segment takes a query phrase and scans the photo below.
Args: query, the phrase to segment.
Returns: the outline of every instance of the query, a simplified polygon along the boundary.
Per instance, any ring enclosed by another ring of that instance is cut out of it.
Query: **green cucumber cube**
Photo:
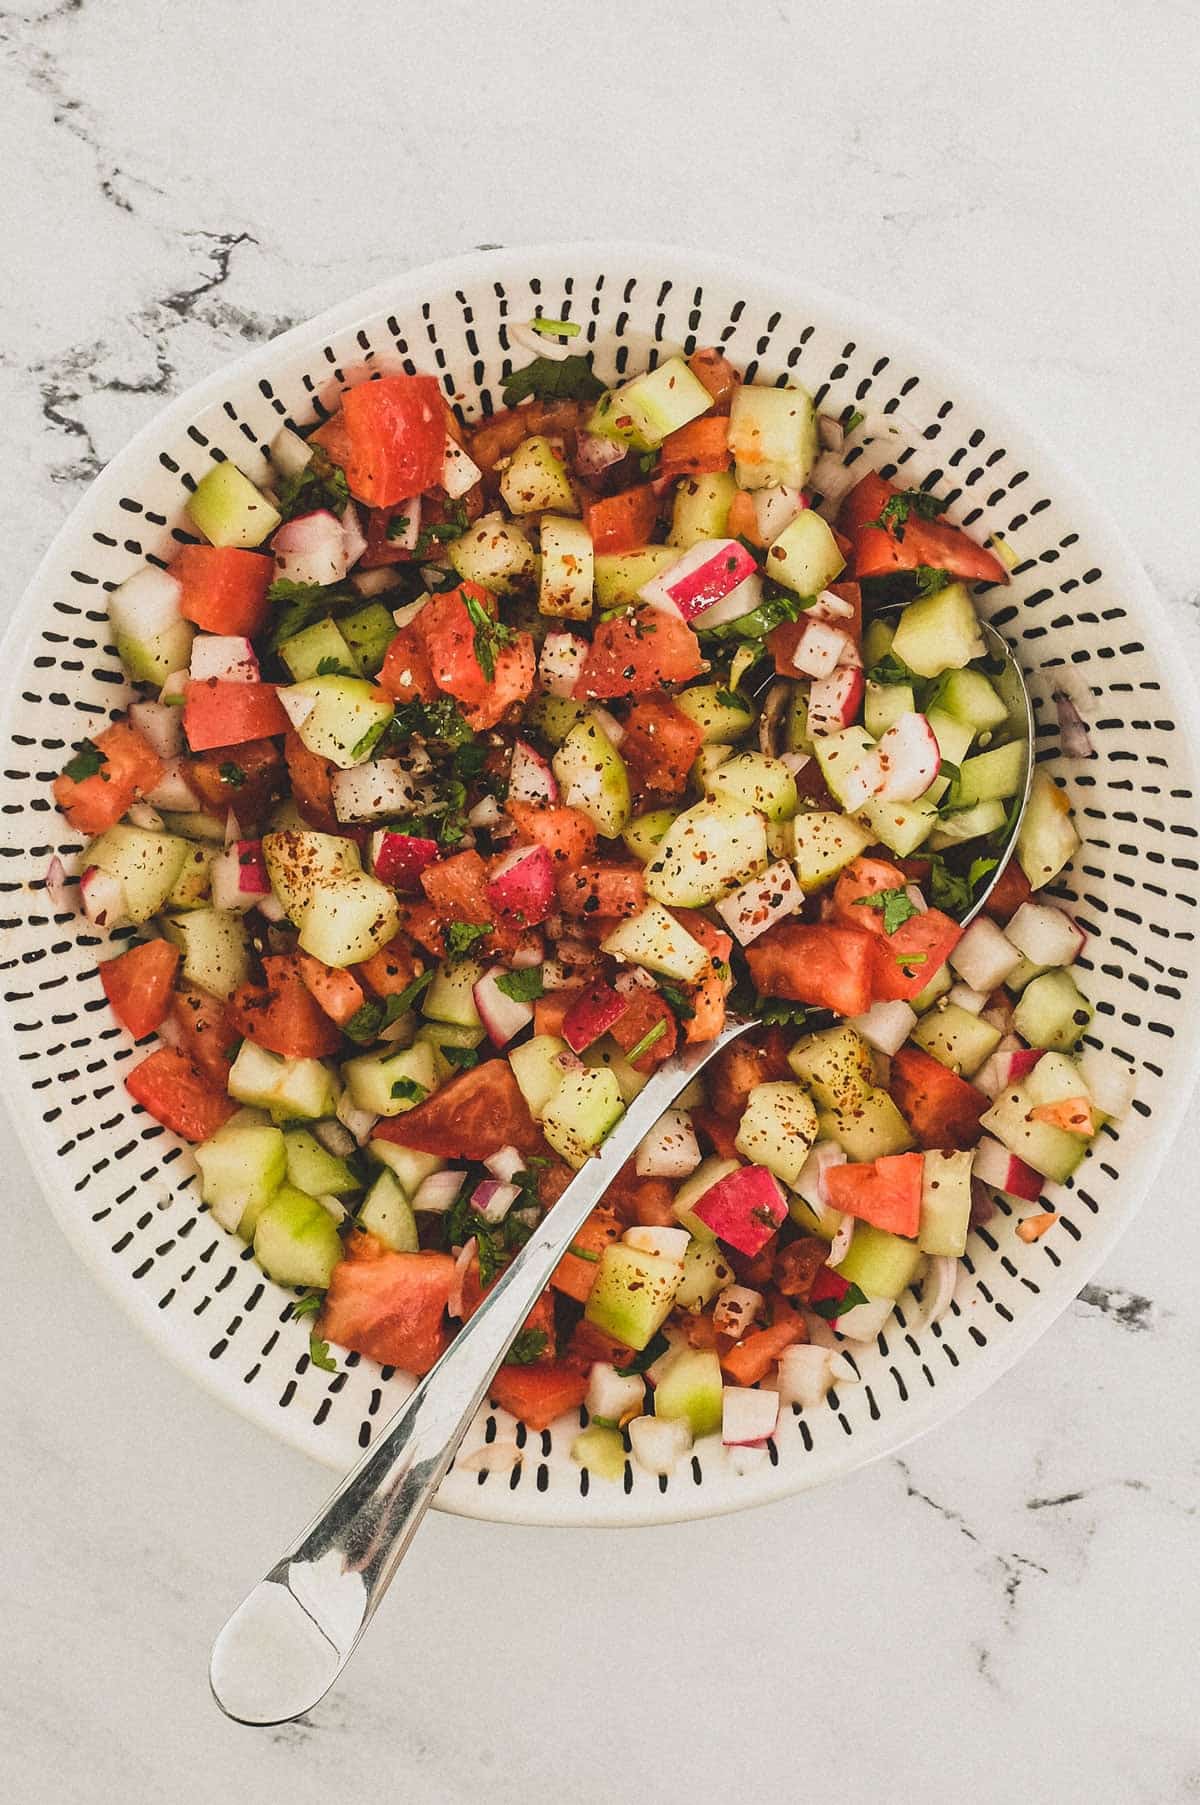
[[[388,1169],[395,1177],[406,1196],[410,1198],[416,1194],[425,1178],[446,1167],[447,1160],[440,1156],[409,1148],[381,1139],[373,1139],[368,1142],[367,1153],[372,1160]]]
[[[295,730],[308,751],[344,770],[369,761],[372,751],[392,717],[395,708],[390,697],[376,685],[361,677],[315,676],[294,684],[284,694],[313,704]]]
[[[282,1284],[325,1289],[329,1285],[331,1275],[343,1252],[336,1222],[320,1203],[286,1183],[259,1215],[254,1232],[254,1254],[267,1276]]]
[[[500,477],[500,493],[511,514],[515,516],[533,515],[549,511],[570,515],[579,514],[579,504],[562,460],[545,437],[534,435],[523,440],[512,453]]]
[[[1018,793],[1024,784],[1028,751],[1025,741],[1013,741],[969,758],[962,763],[951,790],[952,799],[964,808],[988,801],[1004,801]]]
[[[682,983],[695,983],[704,975],[710,964],[710,954],[667,910],[657,903],[650,903],[635,916],[622,921],[602,942],[602,951],[650,971]]]
[[[363,962],[387,946],[399,930],[399,912],[395,893],[373,876],[360,870],[331,879],[315,890],[300,923],[299,946],[329,966],[340,968]]]
[[[374,674],[382,665],[388,647],[398,630],[392,613],[379,602],[372,602],[343,616],[338,623],[339,630],[354,654],[354,661],[365,673]]]
[[[249,479],[232,462],[225,461],[215,465],[199,482],[185,505],[187,513],[197,528],[214,546],[250,548],[259,546],[281,522],[281,516]]]
[[[932,1256],[961,1257],[966,1248],[972,1199],[971,1192],[972,1153],[957,1151],[926,1151],[924,1156],[918,1244],[923,1252]]]
[[[416,1253],[419,1249],[416,1219],[410,1204],[394,1174],[385,1168],[378,1176],[368,1192],[358,1216],[358,1226],[373,1236],[394,1252]]]
[[[1026,986],[1014,1011],[1013,1025],[1016,1032],[1032,1046],[1066,1052],[1074,1048],[1092,1020],[1095,1008],[1080,991],[1069,971],[1054,969],[1036,977]]]
[[[706,1240],[693,1237],[685,1251],[683,1263],[683,1278],[675,1297],[675,1306],[697,1315],[734,1279],[733,1270],[710,1231],[710,1238]]]
[[[729,508],[738,490],[733,476],[727,472],[715,472],[682,479],[677,486],[673,506],[672,524],[669,534],[669,544],[681,552],[707,540],[727,537]]]
[[[986,676],[977,670],[966,668],[948,672],[939,690],[940,708],[970,730],[968,739],[996,729],[1005,723],[1008,717],[1006,704]],[[943,748],[945,755],[957,763],[961,761],[953,752]]]
[[[801,488],[807,483],[816,459],[818,447],[816,412],[812,396],[800,384],[783,387],[743,384],[734,391],[730,412],[729,447],[735,459],[737,480],[742,488],[753,490],[778,486]]]
[[[420,1010],[427,1017],[439,1022],[469,1029],[480,1029],[482,1025],[473,997],[473,987],[484,975],[484,965],[465,959],[457,964],[441,963],[433,982],[423,997]]]
[[[789,1187],[795,1187],[818,1130],[817,1112],[807,1092],[799,1084],[784,1081],[759,1084],[749,1091],[735,1140],[736,1149],[749,1163],[763,1166]]]
[[[670,357],[652,371],[644,372],[619,388],[602,395],[587,425],[587,431],[606,437],[623,439],[643,450],[655,448],[670,434],[711,409],[712,396],[680,356]]]
[[[347,1061],[341,1071],[355,1107],[377,1116],[395,1117],[415,1108],[435,1087],[436,1078],[433,1048],[426,1042],[416,1042],[411,1048],[361,1056]]]
[[[719,684],[698,684],[685,689],[673,698],[674,703],[701,732],[705,745],[729,745],[744,736],[755,725],[756,715],[752,704]]]
[[[832,1109],[847,1107],[865,1096],[873,1087],[873,1064],[869,1045],[854,1028],[846,1025],[821,1031],[798,1042],[787,1056],[792,1070],[823,1108]]]
[[[359,660],[336,623],[331,618],[317,622],[281,644],[279,648],[279,656],[296,682],[320,675],[320,665],[332,663],[342,671],[355,675],[360,674]]]
[[[773,822],[789,820],[796,814],[798,803],[795,779],[788,767],[779,760],[759,752],[742,752],[722,761],[706,780],[705,789],[710,796],[755,810]]]
[[[915,698],[912,686],[905,684],[883,684],[869,680],[866,685],[864,704],[864,727],[877,740],[904,715],[915,711]],[[942,747],[943,756],[952,756]]]
[[[769,862],[765,822],[759,813],[727,803],[702,802],[678,815],[645,873],[646,895],[668,907],[701,907],[717,901],[766,869]]]
[[[657,1418],[687,1421],[695,1438],[716,1432],[721,1428],[723,1380],[719,1358],[715,1350],[683,1348],[665,1362],[657,1381],[654,1394],[654,1413]]]
[[[915,1144],[907,1122],[888,1093],[880,1089],[871,1089],[860,1097],[820,1115],[818,1125],[820,1137],[837,1140],[852,1161],[868,1162],[878,1158],[909,1151]]]
[[[834,881],[840,872],[871,844],[871,833],[861,823],[846,815],[824,810],[809,810],[797,814],[792,823],[793,856],[800,888],[807,892],[819,889]]]
[[[463,535],[449,543],[448,552],[451,565],[461,579],[476,582],[498,594],[506,594],[531,585],[537,577],[538,560],[530,541],[519,526],[498,511],[480,517]]]
[[[655,855],[675,817],[674,811],[667,809],[659,809],[634,818],[622,832],[622,840],[633,856],[643,863],[648,863]]]
[[[984,1132],[992,1135],[1013,1154],[1047,1178],[1062,1183],[1075,1171],[1084,1158],[1089,1144],[1086,1138],[1045,1122],[1030,1120],[1030,1112],[1035,1106],[1025,1085],[1015,1085],[1002,1092],[982,1118],[981,1125]]]
[[[623,1437],[617,1429],[592,1423],[575,1438],[570,1449],[571,1458],[589,1473],[612,1483],[620,1482],[624,1475],[626,1456]]]
[[[624,1107],[618,1082],[612,1071],[586,1068],[566,1072],[554,1093],[544,1107],[542,1117],[543,1134],[553,1149],[575,1168],[581,1167],[622,1115]]]
[[[835,581],[845,566],[845,560],[830,526],[814,509],[803,509],[783,530],[768,548],[764,569],[769,578],[803,597],[816,596]]]
[[[290,920],[298,926],[318,890],[330,880],[362,869],[359,848],[353,840],[301,827],[279,827],[263,836],[262,845],[265,864],[274,893]]]
[[[287,1179],[290,1184],[312,1196],[340,1195],[361,1189],[361,1183],[345,1160],[337,1157],[324,1148],[312,1133],[304,1129],[292,1129],[285,1136]]]
[[[940,1004],[919,1020],[911,1035],[913,1042],[957,1075],[969,1078],[982,1067],[1001,1040],[1001,1031],[990,1023],[955,1004]]]
[[[197,908],[184,912],[162,915],[161,922],[163,936],[182,949],[180,974],[184,980],[227,1000],[249,975],[249,938],[244,918],[238,912],[204,908]]]
[[[631,606],[638,601],[640,588],[679,560],[679,549],[669,545],[651,545],[625,552],[596,554],[594,558],[594,583],[596,604],[601,610],[608,611]]]
[[[570,620],[587,620],[592,613],[594,584],[594,556],[591,536],[582,522],[555,514],[542,517],[540,533],[541,565],[537,611],[544,616]]]
[[[201,1174],[200,1195],[222,1227],[250,1239],[259,1214],[286,1179],[287,1165],[284,1137],[278,1128],[248,1119],[235,1118],[207,1140],[192,1150]]]
[[[596,1327],[632,1349],[642,1351],[670,1314],[683,1277],[683,1263],[620,1243],[610,1243],[602,1253],[585,1308],[585,1318]]]
[[[914,1280],[924,1256],[918,1244],[881,1230],[868,1223],[858,1222],[849,1248],[837,1268],[840,1275],[860,1288],[868,1299],[897,1299]]]
[[[571,729],[552,757],[554,776],[560,785],[564,805],[577,808],[591,819],[600,834],[608,839],[618,837],[632,817],[631,791],[624,761],[597,721],[590,716]]]
[[[961,668],[987,653],[987,647],[971,597],[962,583],[951,583],[933,594],[914,601],[904,610],[896,627],[891,646],[892,654],[918,676],[929,678],[940,676],[944,671]]]
[[[120,880],[123,885],[128,919],[140,925],[162,909],[181,874],[190,848],[185,838],[118,824],[104,832],[87,847],[82,860],[83,869],[94,866]]]
[[[508,1053],[508,1060],[526,1104],[535,1120],[542,1120],[544,1113],[563,1082],[568,1062],[574,1058],[565,1041],[554,1035],[536,1035],[530,1040],[511,1048]]]

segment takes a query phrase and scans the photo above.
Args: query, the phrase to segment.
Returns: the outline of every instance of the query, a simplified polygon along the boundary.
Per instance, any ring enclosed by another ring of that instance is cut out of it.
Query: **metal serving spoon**
[[[340,1675],[384,1595],[504,1355],[593,1207],[642,1138],[707,1062],[755,1023],[732,1019],[717,1038],[665,1061],[633,1100],[597,1155],[582,1168],[442,1356],[398,1410],[379,1439],[341,1483],[306,1530],[252,1591],[219,1632],[211,1652],[210,1681],[215,1700],[229,1717],[248,1724],[269,1725],[296,1718],[316,1704]]]

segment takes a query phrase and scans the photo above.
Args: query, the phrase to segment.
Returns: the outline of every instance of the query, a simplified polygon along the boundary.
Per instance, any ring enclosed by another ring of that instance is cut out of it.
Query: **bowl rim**
[[[1111,518],[1068,458],[990,393],[988,372],[978,374],[925,330],[914,330],[873,305],[757,260],[649,240],[607,238],[491,247],[423,263],[366,288],[213,369],[157,410],[78,496],[25,585],[0,643],[5,675],[0,692],[0,732],[9,739],[22,707],[17,681],[43,622],[27,605],[76,533],[80,514],[116,501],[127,474],[163,434],[186,426],[240,381],[269,370],[270,363],[387,310],[395,313],[447,289],[483,278],[526,279],[538,263],[559,266],[581,261],[652,268],[691,281],[736,282],[790,311],[809,306],[854,328],[855,321],[913,360],[913,367],[937,373],[994,428],[1022,440],[1055,487],[1055,496],[1097,546],[1109,583],[1133,600],[1159,641],[1171,631],[1170,616],[1120,525]],[[759,1507],[842,1477],[896,1452],[972,1403],[1018,1361],[1070,1304],[1060,1287],[1048,1286],[1001,1339],[990,1340],[958,1377],[952,1398],[940,1390],[878,1432],[864,1450],[847,1443],[845,1458],[808,1454],[802,1463],[783,1463],[757,1475],[745,1499],[728,1489],[694,1492],[697,1509],[681,1509],[677,1492],[664,1510],[621,1496],[623,1506],[601,1510],[599,1488],[556,1521],[550,1496],[538,1513],[524,1509],[523,1494],[480,1492],[435,1500],[435,1507],[451,1514],[507,1524],[573,1528],[662,1526]],[[153,1345],[178,1369],[244,1418],[333,1470],[344,1464],[311,1424],[283,1417],[247,1390],[230,1388],[212,1367],[162,1332],[162,1319],[148,1294],[103,1260],[54,1179],[56,1163],[49,1133],[37,1114],[18,1108],[25,1091],[15,1087],[3,1097],[6,1113],[51,1214],[86,1269]],[[1199,1011],[1185,1039],[1171,1043],[1183,1081],[1167,1086],[1155,1109],[1154,1140],[1139,1187],[1090,1231],[1081,1265],[1071,1264],[1071,1282],[1082,1286],[1098,1270],[1143,1203],[1187,1115],[1200,1061]],[[1200,690],[1185,660],[1162,666],[1163,692],[1200,766]],[[0,1044],[15,1067],[13,1028],[7,1010],[0,1013]]]

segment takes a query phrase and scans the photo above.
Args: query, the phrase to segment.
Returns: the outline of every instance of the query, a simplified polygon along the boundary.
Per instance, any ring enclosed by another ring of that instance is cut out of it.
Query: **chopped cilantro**
[[[886,686],[892,686],[911,683],[915,673],[889,650],[881,660],[866,673],[866,681]]]
[[[219,766],[219,776],[221,781],[235,789],[243,787],[246,781],[246,773],[236,762],[226,761]]]
[[[512,1000],[519,1002],[529,1002],[541,997],[544,991],[542,966],[538,965],[505,973],[496,980],[496,988]]]
[[[411,701],[397,706],[389,727],[389,734],[394,740],[417,734],[424,738],[436,739],[455,749],[473,742],[474,735],[459,707],[449,696],[442,696],[431,702]]]
[[[107,782],[107,774],[101,770],[105,762],[105,756],[89,738],[75,743],[76,756],[64,768],[64,775],[72,781],[78,783],[98,774]]]
[[[492,923],[479,924],[460,921],[450,922],[445,931],[445,938],[448,956],[451,961],[461,960],[467,956],[478,940],[492,933]]]
[[[524,1328],[520,1331],[512,1343],[505,1359],[505,1364],[523,1366],[535,1363],[548,1348],[548,1336],[545,1330]]]
[[[401,1100],[419,1104],[424,1100],[428,1093],[426,1087],[414,1079],[407,1077],[402,1077],[392,1083],[390,1094],[393,1100]]]
[[[894,955],[895,962],[907,971],[912,967],[918,967],[927,963],[928,957],[927,953],[905,952],[899,952]]]
[[[343,1033],[357,1044],[368,1044],[378,1038],[382,1030],[391,1025],[410,1009],[414,1002],[433,980],[436,974],[436,968],[430,968],[413,980],[400,992],[387,997],[385,1002],[365,1002],[343,1025]]]
[[[844,432],[848,435],[854,432],[866,417],[862,411],[854,409],[844,427]]]
[[[645,1373],[649,1366],[669,1350],[670,1344],[664,1334],[660,1331],[653,1336],[644,1349],[637,1353],[633,1357],[625,1366],[616,1369],[617,1373],[622,1377]]]
[[[386,535],[389,542],[395,541],[404,537],[407,533],[411,524],[411,515],[399,515],[392,518],[388,523]]]
[[[588,1263],[599,1263],[600,1256],[598,1252],[573,1243],[568,1248],[569,1254]]]
[[[309,1341],[309,1357],[312,1365],[323,1371],[335,1373],[339,1370],[336,1360],[331,1356],[328,1342],[312,1334]]]
[[[348,484],[344,471],[336,465],[317,447],[307,465],[293,475],[285,476],[275,485],[279,511],[283,520],[287,521],[303,514],[324,510],[341,517],[350,499]]]
[[[717,640],[731,639],[754,640],[763,638],[775,627],[784,622],[796,620],[812,603],[812,598],[802,598],[788,591],[776,590],[766,596],[759,606],[736,619],[709,630],[707,636]],[[699,617],[698,630],[704,634],[703,617]]]
[[[658,991],[680,1021],[686,1021],[694,1017],[695,1010],[686,993],[676,985],[660,981],[658,985]]]
[[[655,449],[640,454],[638,458],[639,471],[643,476],[650,477],[655,473],[661,460],[661,449]]]
[[[755,1012],[757,1019],[765,1025],[807,1027],[811,1011],[804,1005],[776,998],[763,999],[759,998],[756,1003]]]
[[[315,673],[318,677],[333,676],[352,678],[358,677],[360,673],[344,664],[335,655],[322,658],[319,662]]]
[[[495,659],[496,651],[510,644],[515,636],[511,629],[492,616],[476,597],[468,595],[464,598],[466,610],[474,628],[474,652],[485,680],[490,683],[495,679]]]
[[[918,596],[925,596],[937,593],[951,582],[948,571],[925,565],[918,565],[914,571]]]
[[[715,700],[723,707],[749,711],[749,706],[745,698],[732,689],[717,689]]]
[[[974,858],[969,869],[967,879],[968,885],[973,895],[982,880],[995,870],[1000,860],[996,857],[980,857]]]
[[[458,1071],[472,1068],[478,1063],[479,1055],[477,1048],[461,1046],[442,1045],[439,1050],[446,1063]]]
[[[529,396],[542,400],[572,399],[588,401],[597,399],[604,391],[604,384],[594,375],[591,353],[584,353],[557,360],[539,357],[522,369],[513,372],[504,383],[503,398],[505,406],[511,408]]]
[[[923,490],[903,490],[891,496],[884,505],[878,517],[868,525],[890,532],[898,542],[903,540],[906,523],[912,518],[920,520],[934,520],[942,513],[945,504],[937,497]]]
[[[267,589],[267,601],[279,605],[273,619],[270,634],[270,647],[277,651],[282,644],[339,606],[348,605],[361,605],[361,599],[351,591],[331,586],[295,582],[286,578],[277,578]]]
[[[636,1065],[637,1060],[653,1047],[667,1033],[667,1020],[660,1017],[635,1044],[626,1052],[625,1057],[629,1065]]]
[[[899,927],[920,912],[902,886],[880,891],[854,899],[857,905],[877,910],[882,913],[884,931],[887,936],[895,933]]]
[[[809,1307],[813,1313],[826,1320],[834,1320],[851,1309],[867,1302],[866,1296],[855,1283],[850,1283],[844,1295],[840,1298],[828,1297],[815,1302],[810,1302]]]
[[[418,561],[431,555],[437,546],[450,542],[462,536],[469,524],[465,505],[458,501],[449,502],[449,510],[446,518],[422,527],[413,550],[413,558]]]
[[[582,327],[576,322],[553,319],[537,316],[530,323],[533,330],[544,336],[573,337],[580,333]]]
[[[320,1293],[311,1292],[291,1303],[291,1318],[296,1319],[319,1313],[323,1300]]]

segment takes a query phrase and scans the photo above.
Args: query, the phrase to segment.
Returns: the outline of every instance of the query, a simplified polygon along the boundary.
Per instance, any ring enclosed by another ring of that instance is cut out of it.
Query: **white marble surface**
[[[225,1412],[156,1356],[77,1266],[47,1217],[5,1125],[6,1284],[0,1592],[7,1676],[0,1698],[0,1791],[16,1805],[384,1796],[430,1805],[731,1799],[1056,1800],[1137,1805],[1200,1797],[1195,1721],[1197,1230],[1191,1141],[1176,1146],[1136,1228],[1043,1343],[980,1403],[919,1446],[828,1491],[743,1517],[653,1532],[544,1534],[432,1518],[347,1684],[303,1725],[255,1733],[222,1721],[205,1692],[206,1646],[229,1605],[322,1495],[327,1476]],[[1184,657],[1200,652],[1195,533],[1200,406],[1196,95],[1200,16],[1187,0],[1130,0],[1097,10],[1029,0],[990,10],[932,0],[919,10],[779,0],[710,17],[700,4],[357,4],[63,0],[55,7],[0,6],[0,132],[10,217],[0,307],[0,408],[7,456],[0,506],[7,609],[81,486],[161,402],[235,351],[397,269],[476,244],[609,235],[702,242],[802,269],[927,328],[968,355],[1073,458],[1130,534],[1170,607]]]

